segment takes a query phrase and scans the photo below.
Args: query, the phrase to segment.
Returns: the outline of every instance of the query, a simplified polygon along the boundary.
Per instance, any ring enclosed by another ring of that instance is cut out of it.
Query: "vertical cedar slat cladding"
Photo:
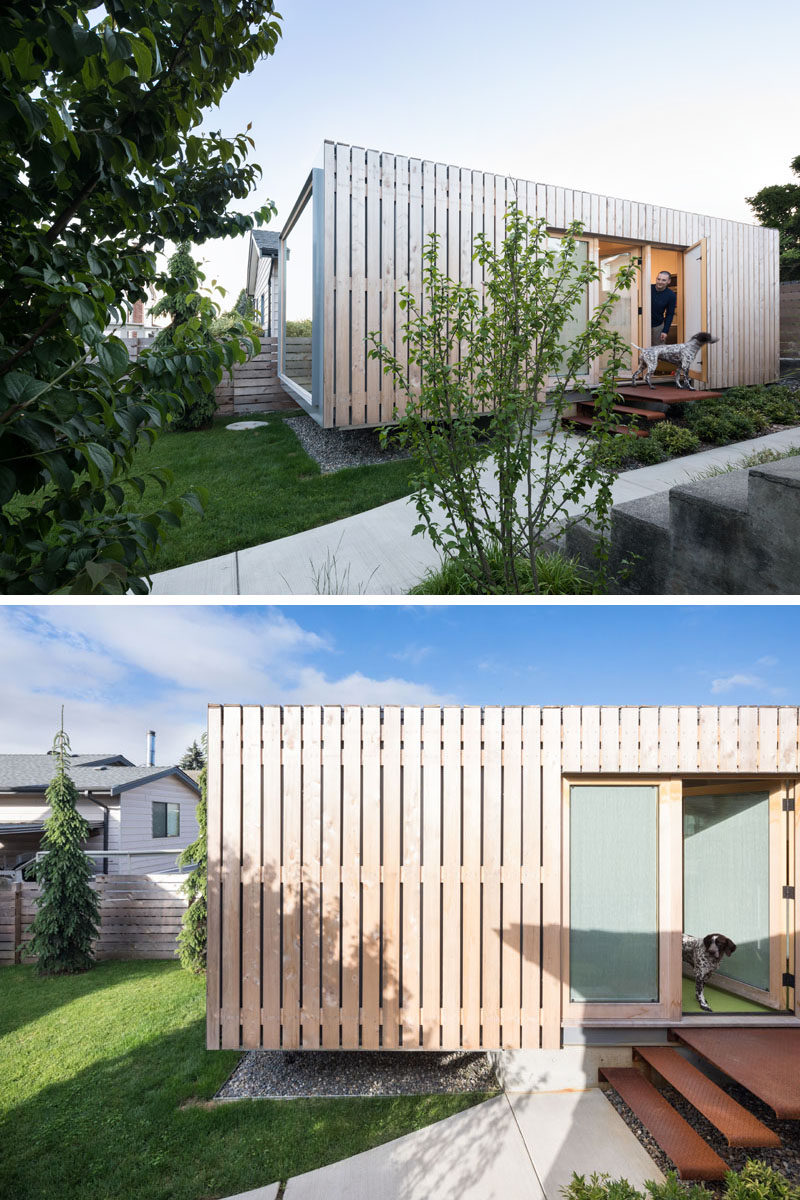
[[[482,1034],[484,1047],[500,1045],[500,979],[502,958],[501,949],[502,942],[500,881],[501,875],[502,771],[502,710],[496,707],[486,707],[484,715],[483,828],[482,998]]]
[[[382,1044],[384,1048],[397,1048],[400,1043],[400,996],[401,948],[400,932],[401,810],[401,708],[387,706],[384,710],[382,770],[383,826],[382,861],[383,865],[383,916],[382,927],[383,949],[382,1002],[383,1019],[382,1028]]]
[[[480,919],[481,895],[480,871],[481,863],[481,711],[478,707],[465,707],[463,711],[463,877],[462,901],[463,925],[462,1043],[465,1049],[478,1049],[480,1045],[480,992],[481,970]]]
[[[262,1020],[264,1045],[274,1049],[281,1045],[281,836],[282,810],[282,713],[278,706],[263,708],[263,765],[262,769],[263,791],[262,897],[263,915],[262,946]]]
[[[282,865],[282,966],[283,991],[282,1014],[283,1045],[284,1049],[294,1049],[300,1046],[300,987],[301,891],[302,873],[301,850],[302,822],[302,726],[302,710],[298,705],[284,708],[283,721],[283,842]]]
[[[380,708],[373,706],[363,709],[363,815],[362,878],[361,882],[362,906],[361,956],[362,964],[362,1044],[365,1049],[379,1048],[381,943],[380,904],[381,817],[380,798]]]
[[[308,705],[303,711],[302,735],[303,823],[302,852],[302,979],[301,1011],[302,1043],[304,1047],[319,1046],[321,1014],[320,979],[320,952],[321,930],[320,891],[321,869],[320,848],[321,796],[321,707]]]
[[[541,1038],[540,1019],[541,956],[540,941],[541,919],[541,715],[539,707],[525,707],[522,711],[522,875],[522,922],[520,951],[522,959],[522,1047],[527,1048],[539,1048]]]
[[[261,1042],[261,853],[262,840],[261,817],[262,807],[261,786],[262,782],[261,759],[262,718],[260,706],[245,706],[242,717],[243,766],[242,779],[242,808],[243,812],[242,845],[242,1043],[243,1047],[259,1046]]]
[[[562,776],[670,775],[680,804],[680,775],[794,776],[800,771],[797,708],[673,707],[487,708],[364,709],[354,706],[209,708],[208,795],[209,915],[208,919],[207,1038],[208,1048],[377,1047],[415,1049],[558,1048],[561,1037]]]
[[[222,907],[222,1049],[238,1049],[240,1045],[240,1018],[241,962],[240,957],[241,911],[240,891],[241,879],[241,778],[242,774],[241,751],[241,709],[235,708],[226,711],[222,759],[222,781],[225,809],[222,831],[221,899]]]
[[[461,709],[447,706],[443,711],[442,791],[443,795],[442,823],[442,1043],[446,1046],[458,1045],[460,1040],[461,942],[461,852],[462,830],[461,769],[461,744],[462,740]]]
[[[323,711],[322,803],[322,1041],[325,1048],[336,1049],[340,1043],[340,964],[341,919],[340,908],[341,858],[342,741],[342,709],[338,706],[326,706]]]
[[[342,1045],[352,1049],[359,1046],[360,982],[360,884],[361,850],[360,832],[361,820],[361,763],[362,711],[357,705],[347,705],[344,710],[343,745],[342,862]]]
[[[504,709],[503,734],[503,773],[502,796],[503,813],[502,874],[502,915],[501,928],[502,972],[501,1021],[502,1046],[509,1048],[519,1048],[521,1044],[521,956],[521,864],[522,842],[522,792],[521,785],[522,749],[521,708],[513,707]]]
[[[422,1020],[423,1047],[437,1050],[440,1046],[440,933],[441,911],[440,885],[441,873],[441,709],[430,706],[423,710],[422,767]]]
[[[381,314],[381,265],[380,261],[382,192],[381,185],[381,155],[369,149],[366,153],[366,170],[367,174],[366,195],[367,212],[366,225],[366,321],[365,336],[379,331]],[[377,360],[368,357],[371,346],[365,342],[366,372],[367,423],[373,425],[390,418],[391,412],[383,417],[379,387],[380,377],[380,365]]]

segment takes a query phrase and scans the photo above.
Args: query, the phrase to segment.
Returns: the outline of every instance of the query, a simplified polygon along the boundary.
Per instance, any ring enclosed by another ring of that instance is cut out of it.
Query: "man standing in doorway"
[[[676,292],[669,288],[671,276],[669,271],[664,270],[657,274],[655,283],[651,285],[651,319],[652,333],[651,344],[655,345],[666,343],[669,329],[673,320],[677,299]]]

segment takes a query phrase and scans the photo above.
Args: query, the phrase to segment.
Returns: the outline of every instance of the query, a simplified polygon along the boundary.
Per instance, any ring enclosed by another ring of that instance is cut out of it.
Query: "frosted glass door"
[[[638,329],[638,290],[635,283],[630,289],[621,291],[617,300],[612,306],[608,324],[609,329],[617,332],[628,347],[631,342],[639,342]],[[600,278],[600,302],[603,303],[616,284],[617,276],[622,266],[628,266],[639,256],[627,251],[610,255],[601,255],[599,260]],[[632,371],[632,362],[638,361],[638,354],[632,361],[630,348],[624,357],[621,371],[622,375]],[[605,354],[600,357],[600,373],[606,368],[609,356]]]
[[[721,933],[733,940],[738,950],[730,957],[725,957],[717,974],[769,992],[770,979],[769,791],[748,793],[684,795],[684,932],[700,937],[710,933]]]
[[[570,831],[569,922],[570,1001],[583,1002],[657,1002],[659,998],[658,865],[658,788],[654,786],[590,785],[570,788]]]

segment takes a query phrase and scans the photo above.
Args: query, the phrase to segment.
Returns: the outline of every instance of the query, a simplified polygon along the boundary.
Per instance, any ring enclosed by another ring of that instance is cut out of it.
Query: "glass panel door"
[[[684,795],[684,932],[699,937],[721,932],[737,945],[736,952],[723,960],[715,975],[737,981],[768,993],[770,985],[770,919],[769,790],[748,793]]]
[[[638,288],[635,282],[631,289],[620,292],[619,297],[610,310],[609,329],[617,332],[629,348],[631,342],[643,344],[639,333],[638,310]],[[616,283],[617,277],[621,268],[629,265],[640,258],[640,252],[635,250],[604,253],[601,243],[599,262],[599,298],[601,304],[605,302]],[[623,360],[621,375],[632,374],[633,367],[632,363],[638,361],[638,352],[633,359],[634,352],[630,347]],[[600,373],[606,368],[609,355],[604,353],[599,360]]]
[[[570,788],[569,873],[569,1002],[658,1002],[659,996],[658,845],[658,786],[583,785]]]

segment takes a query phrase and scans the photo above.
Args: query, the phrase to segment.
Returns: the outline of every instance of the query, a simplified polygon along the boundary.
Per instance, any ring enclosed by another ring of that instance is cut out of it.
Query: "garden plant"
[[[146,480],[131,469],[134,451],[185,410],[211,395],[225,368],[245,359],[259,344],[238,325],[220,339],[206,339],[203,330],[210,300],[176,330],[168,343],[130,363],[124,343],[106,331],[138,299],[148,301],[151,286],[168,291],[172,285],[157,258],[168,242],[198,245],[211,238],[241,234],[275,214],[269,202],[252,215],[228,211],[229,203],[246,199],[261,171],[247,159],[253,143],[246,131],[231,138],[195,130],[232,84],[275,49],[281,30],[272,0],[124,0],[107,0],[98,6],[11,0],[0,24],[0,373],[0,590],[7,593],[146,592],[150,560],[168,527],[179,525],[187,505],[199,507],[192,493],[146,508],[140,503]]]
[[[415,532],[426,531],[445,560],[457,560],[477,592],[518,593],[523,589],[540,592],[539,557],[556,527],[587,519],[602,533],[610,517],[612,477],[602,466],[604,449],[613,435],[614,380],[629,349],[608,325],[612,307],[634,278],[635,264],[621,270],[614,290],[587,319],[582,330],[570,336],[567,329],[585,303],[587,285],[597,278],[597,268],[590,260],[580,261],[576,244],[583,227],[575,222],[557,243],[547,235],[546,226],[511,206],[505,216],[505,237],[497,248],[482,234],[474,241],[474,260],[485,279],[485,299],[472,287],[452,280],[438,267],[438,239],[435,233],[425,245],[422,298],[402,288],[400,306],[406,313],[402,353],[392,354],[373,331],[371,356],[379,358],[405,400],[405,411],[387,437],[409,450],[415,461],[415,499],[420,521]],[[607,363],[596,398],[595,437],[578,443],[562,435],[561,421],[571,403],[569,393],[588,361],[605,354]]]

